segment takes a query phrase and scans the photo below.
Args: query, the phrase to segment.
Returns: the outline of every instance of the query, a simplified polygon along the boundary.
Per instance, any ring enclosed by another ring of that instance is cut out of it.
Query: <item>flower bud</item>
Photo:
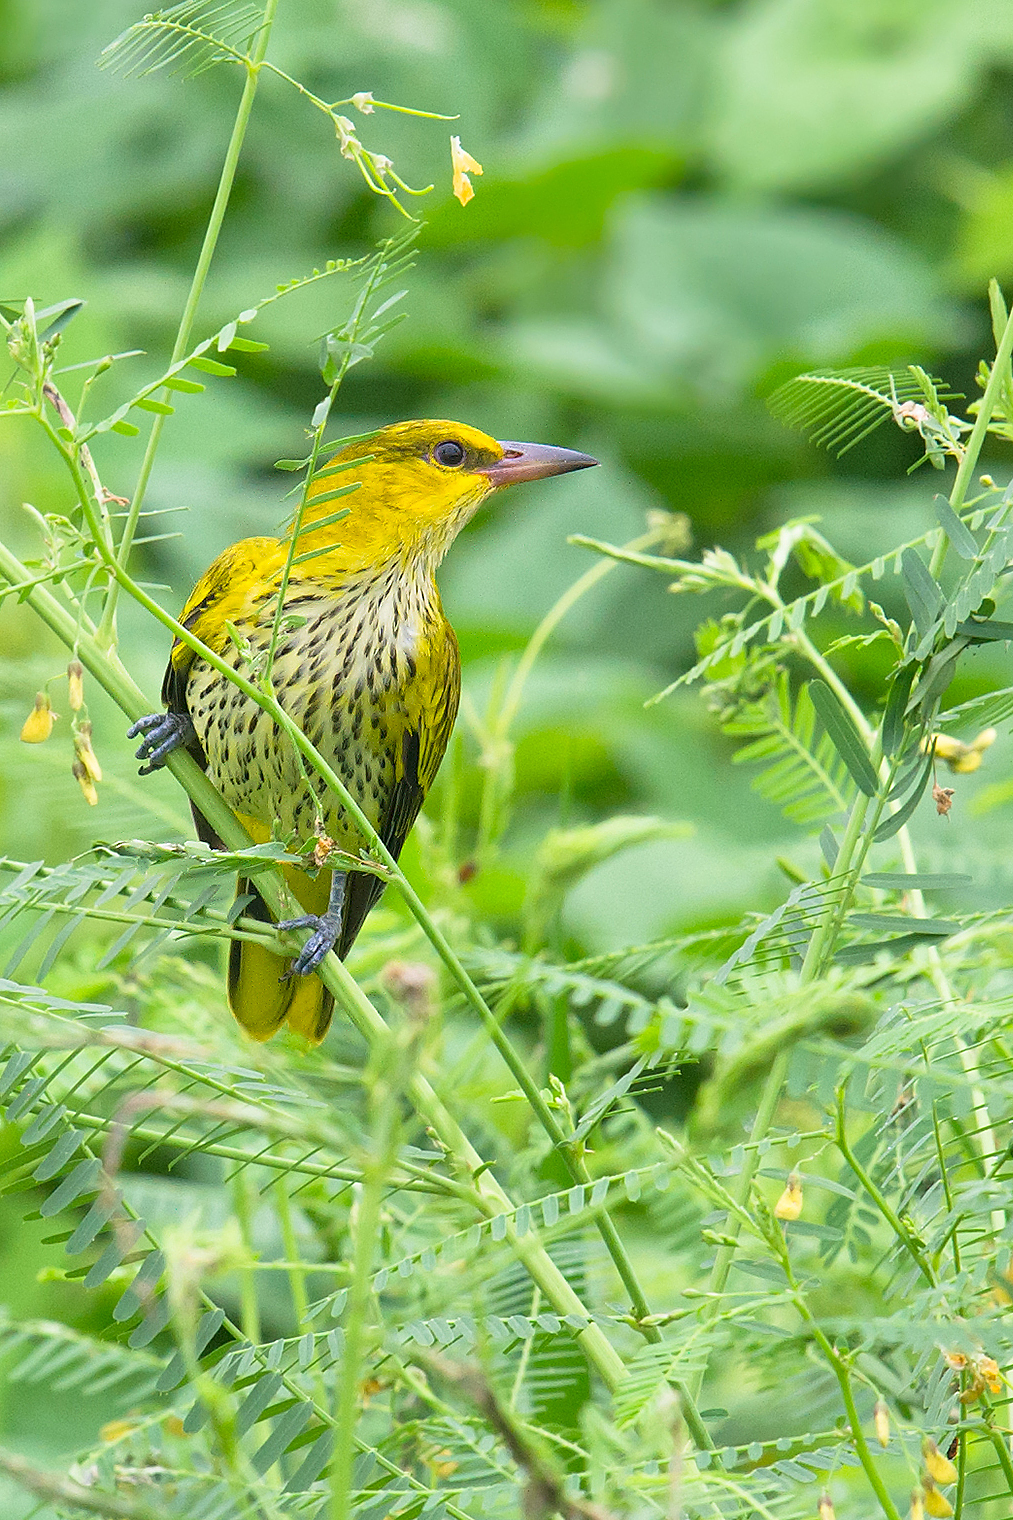
[[[374,110],[374,100],[372,92],[365,91],[355,93],[351,98],[352,103],[355,108],[363,114],[372,114]]]
[[[874,1427],[878,1441],[884,1449],[888,1446],[890,1438],[890,1426],[888,1405],[880,1398],[874,1406],[873,1413]]]
[[[1004,1383],[996,1360],[989,1356],[983,1355],[978,1358],[977,1371],[993,1396],[999,1395],[1002,1391]]]
[[[98,804],[98,794],[93,780],[89,773],[87,768],[81,760],[75,759],[72,766],[72,773],[79,784],[86,800],[91,807]]]
[[[957,1481],[957,1471],[954,1465],[939,1449],[935,1442],[927,1436],[922,1443],[922,1452],[926,1467],[928,1472],[935,1483],[949,1484]]]
[[[959,774],[971,774],[980,767],[984,753],[995,741],[998,732],[993,728],[986,728],[968,743],[941,732],[923,738],[921,747],[923,752],[932,754],[938,759],[945,761],[950,770]]]
[[[381,972],[381,982],[390,996],[403,1005],[411,1018],[420,1023],[426,1022],[432,1015],[432,1000],[436,985],[436,978],[432,969],[423,963],[414,963],[392,960],[385,965]]]
[[[69,692],[69,705],[74,712],[79,711],[84,703],[83,682],[84,668],[80,661],[75,659],[69,663],[67,669]]]
[[[92,745],[92,725],[90,721],[86,721],[77,725],[74,732],[74,744],[76,756],[85,769],[92,783],[102,781],[102,770]]]
[[[55,719],[58,715],[54,713],[48,693],[40,691],[36,695],[34,707],[23,725],[20,735],[22,742],[31,743],[41,743],[50,737]]]
[[[920,1489],[912,1490],[910,1512],[910,1520],[924,1520],[924,1515],[923,1496]]]
[[[935,1485],[930,1476],[926,1475],[923,1479],[924,1501],[924,1509],[927,1514],[940,1520],[944,1520],[953,1513],[952,1507],[948,1500]]]
[[[835,1510],[830,1495],[825,1491],[819,1496],[818,1507],[818,1520],[836,1520]]]
[[[790,1221],[798,1220],[802,1212],[803,1196],[801,1182],[798,1174],[793,1172],[789,1175],[786,1186],[775,1206],[774,1211],[775,1217],[781,1220]]]

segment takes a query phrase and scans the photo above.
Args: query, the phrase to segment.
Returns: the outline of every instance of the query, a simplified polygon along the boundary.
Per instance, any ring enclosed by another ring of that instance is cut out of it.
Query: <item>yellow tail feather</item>
[[[228,1000],[233,1015],[252,1038],[266,1042],[285,1020],[293,1030],[315,1043],[321,1042],[329,1025],[333,1009],[333,997],[316,975],[283,979],[292,962],[253,942],[231,941],[228,972]],[[295,869],[284,872],[291,891],[306,913],[321,913],[326,909],[330,888],[330,872],[320,872],[315,879]],[[237,896],[253,891],[255,897],[244,911],[248,916],[274,922],[268,909],[247,879],[237,881]],[[243,822],[258,843],[269,836],[268,831],[251,819],[243,818]]]

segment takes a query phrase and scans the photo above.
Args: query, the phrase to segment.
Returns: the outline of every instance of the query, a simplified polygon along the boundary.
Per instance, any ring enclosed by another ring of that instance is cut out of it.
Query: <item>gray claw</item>
[[[308,975],[317,968],[329,951],[333,950],[340,936],[343,916],[343,906],[347,879],[344,873],[335,872],[332,878],[328,908],[322,915],[310,914],[279,922],[277,926],[279,930],[289,930],[310,928],[314,931],[294,958],[290,967],[280,979],[287,980],[294,975]]]
[[[161,767],[172,752],[178,748],[192,743],[196,737],[189,714],[170,712],[147,715],[137,720],[127,731],[127,738],[143,735],[142,742],[134,756],[146,763],[139,768],[139,775],[147,775]]]
[[[326,913],[322,915],[308,915],[297,919],[280,922],[277,927],[281,930],[303,928],[314,928],[314,933],[309,937],[293,960],[291,966],[282,979],[286,980],[293,976],[306,976],[317,968],[328,952],[334,948],[340,933],[341,921]]]

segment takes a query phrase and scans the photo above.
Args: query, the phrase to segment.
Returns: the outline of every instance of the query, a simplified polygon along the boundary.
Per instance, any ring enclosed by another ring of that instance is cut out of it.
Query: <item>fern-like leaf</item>
[[[880,366],[809,372],[795,377],[773,393],[767,402],[774,417],[787,425],[802,428],[813,442],[835,452],[839,457],[863,440],[892,416],[897,421],[899,409],[907,404],[925,403],[925,383],[914,367],[896,371]],[[938,400],[952,399],[952,393],[944,392],[939,381],[932,381]]]
[[[753,778],[753,786],[795,822],[808,826],[847,809],[855,790],[843,762],[826,734],[817,735],[816,717],[807,686],[803,688],[793,702],[788,676],[782,672],[773,686],[760,700],[744,705],[722,725],[725,732],[737,736],[748,736],[752,740],[734,754],[735,764],[764,762],[764,769]]]
[[[150,14],[128,28],[101,52],[98,65],[127,77],[140,77],[163,69],[192,78],[222,62],[246,62],[254,37],[263,19],[259,7],[234,0],[218,3],[214,0],[184,0],[184,2]]]

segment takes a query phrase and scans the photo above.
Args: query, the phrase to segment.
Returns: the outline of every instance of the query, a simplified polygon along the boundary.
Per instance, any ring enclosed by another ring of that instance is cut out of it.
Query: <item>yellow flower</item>
[[[90,721],[84,721],[77,725],[74,732],[74,744],[77,760],[81,763],[92,783],[102,781],[102,770],[92,745],[92,725]]]
[[[138,1425],[137,1420],[123,1419],[118,1419],[109,1422],[101,1427],[99,1434],[100,1440],[109,1445],[122,1439],[136,1429]]]
[[[957,1481],[957,1470],[953,1463],[939,1449],[935,1442],[927,1436],[922,1443],[922,1451],[926,1466],[928,1472],[935,1483],[949,1484]]]
[[[818,1503],[818,1514],[819,1520],[836,1520],[835,1510],[830,1495],[824,1491],[820,1496]]]
[[[73,711],[79,711],[84,704],[83,683],[84,668],[80,662],[75,659],[69,663],[67,668],[69,691],[69,705]]]
[[[79,784],[85,798],[89,805],[94,806],[98,803],[98,794],[94,782],[82,760],[75,759],[72,766],[72,773]]]
[[[921,1490],[916,1489],[912,1493],[911,1497],[910,1516],[910,1520],[924,1520],[924,1515],[923,1498]]]
[[[1001,1376],[997,1362],[990,1356],[983,1355],[978,1358],[977,1371],[992,1395],[998,1395],[1003,1391],[1004,1380]]]
[[[937,1520],[944,1520],[953,1513],[952,1506],[948,1500],[938,1489],[930,1477],[926,1475],[923,1481],[925,1511],[932,1517],[937,1517]]]
[[[468,173],[483,174],[483,167],[462,147],[460,136],[451,136],[451,149],[453,180],[453,193],[463,207],[474,197],[474,191]]]
[[[777,1202],[774,1209],[775,1217],[782,1220],[791,1221],[797,1220],[802,1213],[803,1197],[801,1182],[798,1174],[793,1172],[789,1177],[785,1188]]]
[[[47,693],[39,691],[36,696],[34,707],[21,729],[20,738],[24,743],[41,743],[50,737],[57,714],[53,713],[51,701]]]
[[[890,1427],[888,1405],[880,1398],[874,1405],[873,1416],[875,1431],[880,1444],[884,1449],[888,1446],[890,1438]]]
[[[944,760],[951,771],[961,774],[968,774],[977,770],[982,762],[984,751],[992,745],[997,737],[997,729],[987,728],[968,744],[945,734],[939,733],[929,736],[922,743],[922,751],[934,753],[935,757]]]

